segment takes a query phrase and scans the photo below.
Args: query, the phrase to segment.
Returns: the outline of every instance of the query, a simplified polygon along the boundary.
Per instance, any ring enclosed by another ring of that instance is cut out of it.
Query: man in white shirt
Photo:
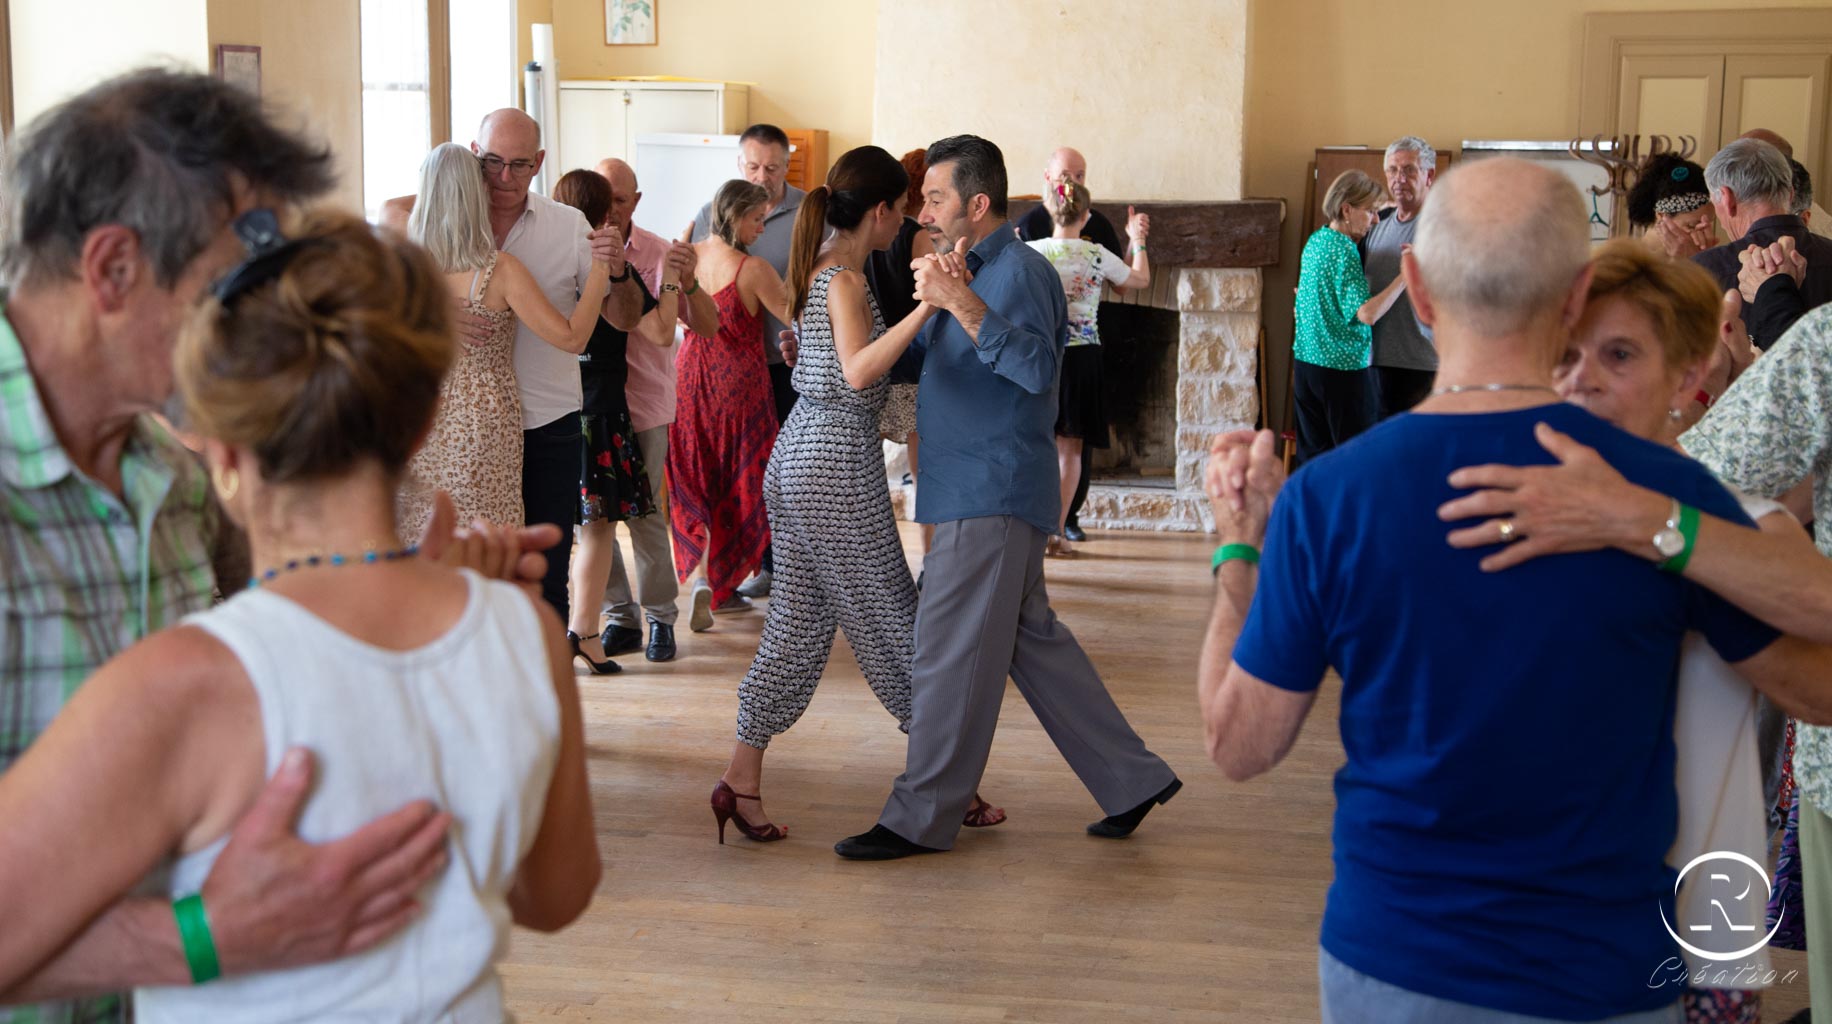
[[[525,264],[549,300],[562,315],[571,315],[595,255],[611,264],[611,286],[601,315],[619,329],[633,330],[642,315],[641,290],[626,262],[622,235],[614,225],[592,230],[580,212],[528,190],[544,159],[538,123],[521,111],[505,107],[485,116],[473,145],[489,187],[490,219],[495,244]],[[579,509],[582,388],[577,357],[543,341],[524,322],[518,325],[513,358],[523,410],[524,453],[523,494],[527,522],[557,524],[563,533],[542,583],[542,595],[566,619],[569,611],[567,589],[573,525]]]

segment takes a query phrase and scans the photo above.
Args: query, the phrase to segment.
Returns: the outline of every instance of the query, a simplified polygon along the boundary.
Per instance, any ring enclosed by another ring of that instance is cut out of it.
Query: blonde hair
[[[1590,308],[1605,298],[1620,298],[1644,313],[1652,324],[1670,371],[1682,371],[1714,355],[1719,328],[1720,294],[1714,277],[1690,260],[1670,261],[1629,239],[1615,239],[1600,247],[1592,262],[1592,276],[1587,299]]]
[[[447,273],[483,268],[496,247],[489,221],[487,189],[477,157],[466,148],[454,143],[444,143],[434,148],[422,162],[419,194],[408,221],[408,237],[425,248],[439,267]]]
[[[730,179],[720,187],[713,198],[710,222],[711,232],[742,253],[748,248],[739,241],[738,225],[751,210],[769,201],[769,194],[766,188],[743,179]]]
[[[1349,207],[1359,207],[1371,204],[1381,195],[1382,187],[1363,171],[1351,169],[1342,173],[1330,185],[1323,200],[1322,209],[1327,221],[1336,221],[1341,218],[1345,209]]]
[[[450,297],[441,273],[422,249],[348,214],[325,210],[309,214],[291,236],[304,244],[277,277],[223,302],[210,295],[192,310],[177,343],[174,367],[187,425],[207,437],[253,450],[263,477],[271,483],[306,482],[337,477],[372,459],[391,477],[399,477],[434,416],[442,379],[455,358]]]

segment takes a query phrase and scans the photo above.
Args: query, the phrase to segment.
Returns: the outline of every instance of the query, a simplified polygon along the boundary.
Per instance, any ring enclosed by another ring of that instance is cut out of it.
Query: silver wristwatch
[[[1685,537],[1680,528],[1681,504],[1676,497],[1672,500],[1670,512],[1663,528],[1653,536],[1652,541],[1654,547],[1663,560],[1673,558],[1684,552],[1686,545]]]

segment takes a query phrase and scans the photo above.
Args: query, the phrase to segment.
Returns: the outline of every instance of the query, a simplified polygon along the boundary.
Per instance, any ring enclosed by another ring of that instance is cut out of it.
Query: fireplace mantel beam
[[[1123,240],[1128,204],[1151,217],[1150,254],[1152,265],[1200,268],[1241,268],[1277,265],[1284,204],[1278,200],[1249,200],[1218,202],[1184,202],[1097,200],[1093,208],[1107,217]],[[1009,203],[1010,218],[1015,222],[1040,203],[1036,198],[1013,199]]]

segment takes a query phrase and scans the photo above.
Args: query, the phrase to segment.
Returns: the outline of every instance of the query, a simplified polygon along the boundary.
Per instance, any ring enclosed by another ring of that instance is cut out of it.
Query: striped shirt
[[[206,477],[194,459],[149,417],[141,417],[121,456],[123,495],[118,495],[78,471],[57,438],[16,334],[0,309],[0,772],[4,772],[48,725],[82,682],[106,661],[140,639],[212,604],[213,586],[209,539],[214,522]],[[0,1009],[0,1024],[68,1024],[125,1020],[125,998],[111,996],[74,1002]]]

